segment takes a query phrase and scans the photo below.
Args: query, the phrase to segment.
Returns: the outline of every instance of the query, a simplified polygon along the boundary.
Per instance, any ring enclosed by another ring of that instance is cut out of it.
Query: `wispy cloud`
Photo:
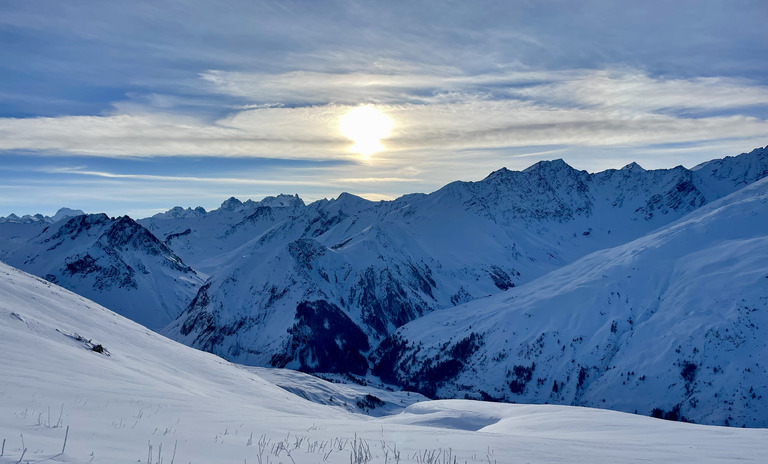
[[[303,159],[348,159],[353,156],[338,129],[339,118],[353,106],[335,103],[344,99],[355,100],[355,82],[361,94],[376,95],[383,103],[378,106],[396,121],[391,137],[383,142],[391,150],[403,152],[514,147],[544,145],[621,146],[756,137],[766,132],[766,121],[740,109],[757,107],[768,108],[768,87],[737,79],[707,78],[664,80],[631,70],[618,71],[518,72],[472,76],[447,76],[419,74],[390,76],[382,75],[295,73],[289,78],[220,73],[219,89],[248,99],[261,106],[236,112],[211,122],[179,114],[147,111],[103,116],[75,116],[55,118],[0,119],[0,150],[44,150],[100,156],[248,156]],[[302,99],[313,94],[316,104],[295,107],[287,106],[292,98]],[[704,112],[693,117],[685,113],[693,108]],[[277,99],[271,105],[265,98]],[[729,115],[716,114],[729,109]],[[241,90],[249,85],[253,92]]]
[[[53,169],[46,169],[40,171],[50,174],[71,174],[84,176],[97,177],[112,179],[126,179],[171,182],[196,183],[234,184],[253,185],[260,185],[315,186],[324,185],[324,183],[318,180],[313,181],[285,179],[276,180],[268,179],[255,179],[231,177],[208,177],[186,176],[167,176],[143,174],[124,174],[99,171],[92,171],[75,168],[57,168]]]
[[[376,73],[367,72],[331,73],[297,71],[283,74],[275,74],[211,71],[204,72],[200,77],[210,85],[212,91],[272,106],[303,104],[314,105],[332,103],[350,105],[365,103],[396,104],[427,104],[456,103],[468,100],[483,99],[492,100],[523,99],[556,105],[596,105],[633,110],[646,110],[653,111],[666,108],[696,108],[707,109],[740,108],[757,105],[768,105],[768,92],[765,85],[743,79],[718,77],[679,79],[652,78],[634,69],[544,71],[496,70],[487,73],[467,75],[454,68],[426,66],[422,69],[401,62],[384,72]]]
[[[582,105],[608,107],[629,112],[695,109],[709,110],[732,109],[768,105],[768,88],[764,85],[740,79],[717,77],[702,77],[687,79],[667,79],[653,78],[634,70],[618,71],[602,70],[581,73],[547,84],[534,86],[519,90],[512,89],[511,94],[528,96],[538,101],[552,102],[556,104],[563,102],[571,102]]]
[[[0,150],[37,150],[50,155],[76,154],[98,156],[234,156],[275,157],[309,159],[342,157],[343,141],[339,134],[335,139],[326,136],[319,124],[304,124],[301,119],[286,113],[281,120],[272,120],[269,127],[237,127],[230,118],[219,123],[205,124],[182,115],[146,114],[100,116],[71,116],[55,118],[0,118]]]
[[[331,182],[342,184],[353,183],[380,183],[403,182],[420,182],[424,179],[416,178],[386,177],[364,177],[362,178],[345,178],[331,179]]]

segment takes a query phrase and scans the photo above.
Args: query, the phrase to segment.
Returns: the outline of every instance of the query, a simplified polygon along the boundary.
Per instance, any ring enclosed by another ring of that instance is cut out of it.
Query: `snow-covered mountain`
[[[64,207],[59,209],[55,215],[51,217],[40,214],[30,215],[25,215],[20,217],[13,213],[6,217],[0,217],[0,224],[7,223],[27,224],[32,223],[52,224],[61,220],[67,218],[84,214],[83,210],[75,210]]]
[[[71,217],[84,214],[81,210],[75,210],[67,208],[60,208],[56,214],[52,217],[45,216],[41,214],[18,216],[12,213],[7,217],[0,217],[0,259],[3,259],[7,253],[19,247],[24,243],[41,232],[45,228],[52,224]]]
[[[434,396],[479,398],[510,402],[586,405],[709,424],[768,427],[768,285],[768,179],[762,179],[724,198],[700,208],[673,223],[628,244],[590,254],[547,275],[501,294],[432,313],[401,327],[381,344],[374,355],[376,373],[384,380]]]
[[[135,462],[278,463],[421,463],[432,462],[551,463],[560,462],[589,463],[694,462],[706,464],[728,462],[761,463],[768,452],[768,435],[765,429],[737,429],[668,422],[635,415],[595,409],[547,405],[503,405],[461,400],[426,401],[391,409],[392,415],[376,418],[351,412],[340,402],[357,397],[347,386],[330,384],[298,374],[257,370],[258,375],[210,354],[178,344],[71,292],[0,263],[0,442],[0,464],[27,462],[57,462],[70,464]],[[407,394],[382,392],[360,386],[367,402],[377,404],[376,398],[405,399]],[[311,403],[260,376],[282,378],[302,396],[317,400]],[[317,404],[337,398],[337,404]]]
[[[233,259],[231,255],[237,255],[237,249],[255,235],[289,217],[305,206],[304,202],[296,195],[279,195],[275,197],[267,197],[258,202],[251,200],[243,202],[233,197],[223,202],[220,208],[207,212],[202,207],[190,208],[175,207],[168,211],[137,221],[166,243],[187,263],[200,273],[206,274],[211,273]]]
[[[726,287],[751,292],[748,305],[758,311],[718,313],[716,294],[707,290],[716,281],[697,277],[692,271],[680,276],[664,268],[636,275],[637,288],[608,274],[593,282],[610,285],[613,303],[632,294],[633,302],[602,308],[604,294],[595,294],[578,305],[566,303],[582,294],[562,284],[563,305],[581,310],[515,335],[537,339],[542,333],[569,333],[573,336],[541,340],[548,348],[533,357],[550,356],[556,346],[564,358],[532,363],[512,352],[528,339],[503,339],[514,346],[490,354],[492,334],[478,330],[471,317],[456,322],[455,331],[420,340],[421,323],[441,326],[438,319],[457,312],[479,312],[489,304],[519,323],[503,299],[510,294],[528,294],[530,307],[550,301],[533,289],[565,272],[591,277],[589,266],[610,267],[617,248],[649,239],[768,175],[768,147],[690,168],[646,171],[637,164],[593,174],[571,168],[561,160],[540,162],[521,172],[500,169],[479,182],[454,182],[431,194],[411,194],[390,202],[373,202],[348,194],[306,205],[297,195],[281,195],[257,201],[230,198],[214,211],[178,207],[135,223],[131,218],[110,219],[103,215],[81,216],[40,231],[34,223],[20,224],[12,240],[0,241],[3,260],[70,288],[150,327],[157,328],[174,339],[240,363],[364,377],[375,373],[387,381],[433,395],[590,405],[711,423],[754,426],[766,423],[765,414],[754,409],[764,403],[765,363],[755,351],[765,345],[743,343],[733,350],[762,362],[755,368],[737,363],[728,364],[730,382],[718,383],[726,366],[704,348],[702,335],[656,329],[641,333],[664,333],[681,351],[671,358],[666,348],[654,354],[667,368],[640,373],[634,364],[647,345],[638,344],[636,314],[645,314],[670,287],[647,287],[648,281],[677,282],[688,291],[667,323],[687,328],[689,313],[704,314],[701,325],[713,329],[711,346],[730,349],[718,341],[733,338],[735,321],[749,320],[745,332],[765,330],[758,320],[766,311],[765,285],[736,282]],[[690,239],[712,266],[723,263],[725,244]],[[612,318],[606,334],[596,319],[572,318],[597,307]],[[729,267],[732,275],[754,272],[754,261],[745,258]],[[669,245],[668,261],[685,258],[674,253],[685,248]],[[496,372],[495,377],[474,377],[472,369]],[[758,213],[746,222],[765,228]],[[418,372],[430,374],[432,383],[420,380]],[[689,295],[710,295],[712,301],[693,298]],[[631,393],[636,403],[620,398]],[[637,251],[638,260],[651,255]]]
[[[543,276],[594,251],[626,243],[640,237],[768,174],[768,151],[764,148],[736,157],[710,162],[691,170],[680,167],[668,170],[647,171],[635,164],[595,174],[575,170],[562,161],[540,162],[520,173],[502,169],[477,182],[454,182],[431,194],[408,195],[391,202],[371,202],[349,194],[305,206],[259,207],[235,225],[220,212],[212,220],[200,219],[197,227],[171,226],[174,221],[149,221],[148,228],[183,235],[183,242],[168,242],[184,258],[196,263],[216,263],[216,268],[206,267],[211,276],[184,313],[164,332],[180,341],[242,363],[295,368],[308,371],[365,374],[369,369],[367,354],[397,328],[439,308],[446,308],[501,292]],[[190,250],[208,249],[201,242],[215,242],[221,255],[201,258]]]
[[[77,216],[52,225],[5,256],[6,262],[65,287],[102,304],[150,328],[159,329],[177,317],[188,304],[204,280],[186,265],[163,243],[143,227],[127,216],[112,219],[103,214]]]

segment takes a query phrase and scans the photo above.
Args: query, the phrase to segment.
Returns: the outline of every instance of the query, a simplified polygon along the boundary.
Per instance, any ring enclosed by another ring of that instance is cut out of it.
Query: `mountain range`
[[[768,179],[763,179],[735,193],[700,208],[677,221],[629,243],[595,252],[533,281],[503,293],[452,308],[440,310],[406,324],[382,342],[374,354],[374,372],[385,381],[432,396],[472,398],[510,402],[576,404],[713,424],[765,427],[768,404],[766,377],[768,342],[766,279],[768,275]]]
[[[410,194],[393,201],[372,202],[350,194],[306,204],[296,195],[282,195],[257,202],[231,198],[214,211],[179,207],[143,220],[82,214],[0,242],[3,261],[69,288],[183,343],[247,365],[285,367],[366,382],[382,381],[431,396],[585,405],[712,424],[766,427],[766,263],[765,178],[768,173],[768,148],[759,148],[749,153],[704,163],[691,169],[645,170],[636,164],[592,174],[574,169],[561,160],[540,162],[521,172],[500,169],[479,182],[454,182],[431,194]],[[20,224],[0,220],[0,237],[10,236],[9,227]]]

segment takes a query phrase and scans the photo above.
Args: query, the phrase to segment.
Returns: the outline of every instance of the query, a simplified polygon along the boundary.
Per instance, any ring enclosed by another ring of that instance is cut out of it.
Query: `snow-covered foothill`
[[[324,379],[305,373],[288,369],[241,366],[245,369],[296,395],[316,403],[339,407],[351,412],[363,413],[372,416],[390,415],[401,411],[405,408],[415,403],[425,401],[429,399],[418,393],[393,389],[391,386],[379,385],[379,389],[362,379],[356,379],[349,376],[340,376],[326,375]]]

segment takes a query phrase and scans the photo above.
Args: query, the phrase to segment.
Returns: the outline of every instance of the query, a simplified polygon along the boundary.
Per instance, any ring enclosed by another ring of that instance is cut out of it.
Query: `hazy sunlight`
[[[341,118],[340,125],[340,129],[343,135],[353,141],[354,145],[349,150],[367,157],[373,154],[385,150],[384,146],[380,142],[381,139],[388,137],[393,125],[392,120],[376,108],[372,106],[361,106],[353,109],[347,113]]]

